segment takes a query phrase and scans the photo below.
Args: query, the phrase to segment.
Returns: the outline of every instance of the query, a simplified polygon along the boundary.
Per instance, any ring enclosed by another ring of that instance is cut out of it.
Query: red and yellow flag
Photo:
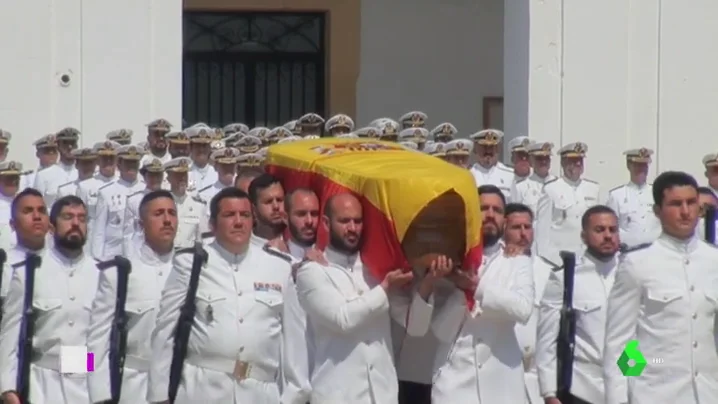
[[[397,268],[408,268],[419,263],[424,265],[439,253],[463,262],[463,268],[476,271],[481,263],[481,221],[478,193],[474,178],[468,171],[422,153],[407,149],[398,144],[364,139],[321,138],[274,145],[269,148],[265,165],[268,172],[276,176],[282,181],[287,192],[300,187],[314,189],[323,205],[330,196],[348,191],[358,196],[363,205],[364,217],[362,260],[377,279],[383,279],[386,273]],[[317,237],[317,245],[321,250],[327,245],[328,237],[326,230],[320,224]]]

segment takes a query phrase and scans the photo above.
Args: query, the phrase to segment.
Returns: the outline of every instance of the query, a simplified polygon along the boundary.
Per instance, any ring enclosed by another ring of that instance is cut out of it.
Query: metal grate
[[[315,112],[323,115],[325,111],[324,98],[325,91],[324,14],[244,13],[215,13],[187,12],[184,16],[183,116],[184,121],[188,124],[202,122],[218,126],[236,122],[243,122],[250,126],[275,127],[309,112]]]

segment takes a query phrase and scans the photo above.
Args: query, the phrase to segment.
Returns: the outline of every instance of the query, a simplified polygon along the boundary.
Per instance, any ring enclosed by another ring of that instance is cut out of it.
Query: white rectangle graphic
[[[88,356],[87,346],[61,346],[60,353],[60,373],[83,374],[88,372],[87,364]]]

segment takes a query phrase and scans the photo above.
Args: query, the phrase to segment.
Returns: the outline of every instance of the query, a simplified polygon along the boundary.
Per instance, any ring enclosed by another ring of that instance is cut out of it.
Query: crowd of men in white
[[[718,154],[704,157],[709,187],[700,187],[694,178],[681,172],[663,172],[652,184],[646,183],[652,150],[641,148],[625,151],[628,181],[610,191],[607,200],[600,200],[598,184],[582,176],[588,146],[580,142],[559,148],[561,177],[549,174],[554,145],[521,137],[510,141],[512,168],[497,161],[504,133],[488,128],[461,140],[450,122],[426,130],[426,115],[415,110],[394,121],[383,117],[358,130],[346,114],[325,120],[313,113],[274,129],[233,124],[218,130],[201,123],[175,133],[163,118],[150,123],[145,144],[133,144],[131,130],[117,130],[92,147],[78,149],[79,131],[69,128],[35,141],[40,168],[24,172],[20,163],[7,159],[11,134],[0,129],[0,246],[8,252],[0,289],[0,391],[5,404],[21,403],[17,385],[21,360],[31,361],[29,399],[32,404],[169,403],[169,377],[173,354],[173,337],[189,283],[195,241],[200,241],[207,254],[195,298],[196,311],[175,403],[402,404],[562,403],[557,396],[557,341],[564,288],[559,250],[578,253],[572,304],[577,313],[573,383],[562,404],[718,403],[718,355],[716,347],[718,296],[718,249],[702,240],[704,205],[718,206]],[[390,271],[384,279],[375,279],[361,263],[363,207],[355,195],[339,194],[321,204],[311,189],[284,190],[280,181],[261,170],[268,145],[323,136],[393,141],[468,169],[476,179],[482,214],[483,260],[480,268],[463,268],[442,255],[427,268]],[[97,269],[118,254],[132,261],[125,309],[129,316],[121,395],[113,398],[110,380],[110,332],[114,319],[118,280],[115,268]],[[19,357],[26,285],[24,266],[27,252],[40,255],[32,299],[34,330],[31,357]],[[61,372],[60,346],[84,346],[95,355],[95,372],[80,375]],[[637,339],[646,358],[658,358],[638,377],[625,378],[616,364],[628,340]],[[329,230],[329,245],[321,252],[314,246],[319,226]],[[472,291],[473,305],[467,304],[467,291]]]

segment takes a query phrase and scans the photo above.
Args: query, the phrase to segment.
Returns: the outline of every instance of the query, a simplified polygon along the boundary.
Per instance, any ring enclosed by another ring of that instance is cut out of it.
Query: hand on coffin
[[[447,279],[451,281],[458,288],[465,291],[473,291],[477,288],[479,281],[479,275],[471,271],[464,270],[458,269],[460,270],[455,270],[447,276]]]
[[[395,289],[400,288],[410,283],[413,279],[413,272],[400,269],[396,269],[391,271],[386,274],[384,279],[380,285],[385,291],[389,291],[391,289]]]

